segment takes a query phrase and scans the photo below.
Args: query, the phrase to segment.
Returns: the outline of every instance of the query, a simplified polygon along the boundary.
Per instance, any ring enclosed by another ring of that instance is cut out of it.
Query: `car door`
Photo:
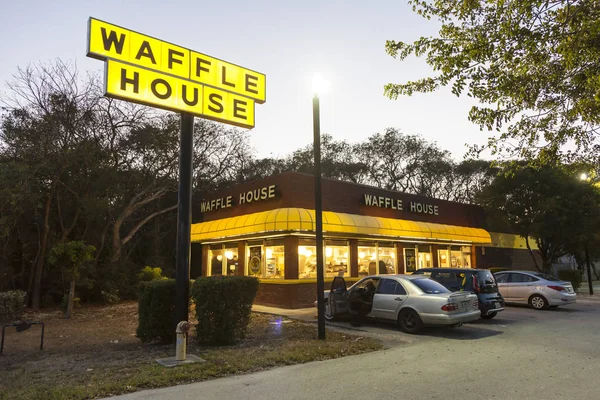
[[[407,293],[402,285],[394,279],[388,278],[382,278],[379,283],[373,301],[373,307],[370,316],[383,319],[392,320],[396,320],[398,312],[403,303],[407,297]]]
[[[509,293],[509,287],[508,283],[509,277],[509,273],[498,273],[494,275],[497,284],[498,290],[502,296],[505,300],[505,301],[509,301],[510,300]]]
[[[335,277],[332,282],[331,289],[327,300],[327,305],[329,306],[331,314],[333,317],[341,315],[347,313],[349,310],[349,304],[348,300],[346,283],[344,277]]]
[[[536,278],[534,278],[526,274],[520,273],[511,273],[510,280],[510,287],[509,291],[511,295],[512,301],[523,303],[527,303],[531,293],[535,290],[535,282]]]

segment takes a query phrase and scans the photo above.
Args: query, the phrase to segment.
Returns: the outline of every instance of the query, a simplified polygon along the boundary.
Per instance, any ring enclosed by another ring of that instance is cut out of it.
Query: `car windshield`
[[[547,281],[558,282],[562,280],[547,274],[541,273],[533,273],[533,275],[542,279],[549,280]]]
[[[431,279],[415,279],[410,281],[425,293],[430,294],[451,293],[448,289],[439,283]]]

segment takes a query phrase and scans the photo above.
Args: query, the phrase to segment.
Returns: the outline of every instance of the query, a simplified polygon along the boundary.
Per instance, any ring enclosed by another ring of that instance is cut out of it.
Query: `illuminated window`
[[[325,263],[325,277],[348,276],[349,270],[348,266],[349,264],[349,251],[347,242],[343,241],[325,241],[325,255],[324,259]]]
[[[316,269],[317,264],[316,257],[316,246],[311,246],[300,245],[298,248],[298,258],[299,278],[317,278]]]
[[[256,242],[247,242],[246,247],[246,275],[255,277],[259,278],[263,276],[264,254],[263,246],[261,241]]]
[[[225,273],[223,274],[230,275],[237,275],[242,273],[239,270],[239,265],[238,250],[237,243],[234,244],[228,244],[225,246],[224,257],[224,261]]]
[[[359,276],[373,275],[378,274],[392,274],[396,272],[396,249],[392,243],[381,242],[375,243],[364,242],[358,244],[358,268]]]
[[[237,243],[229,243],[227,244],[211,245],[208,252],[209,266],[208,275],[214,276],[215,275],[234,275],[238,273],[239,264]]]
[[[469,246],[464,246],[462,247],[462,251],[463,267],[466,268],[472,268],[471,263],[471,247]]]
[[[223,275],[224,253],[223,245],[211,245],[209,249],[208,255],[210,270],[208,271],[208,275]]]
[[[278,245],[276,246],[266,246],[265,248],[266,266],[264,276],[266,278],[284,278],[285,249],[283,245]]]
[[[357,250],[358,250],[358,272],[359,276],[373,275],[377,274],[377,248],[375,243],[364,242],[366,243],[359,243]]]
[[[379,269],[378,273],[382,274],[383,273],[392,274],[396,274],[396,248],[392,243],[378,242],[378,249]]]
[[[431,246],[427,245],[419,245],[417,251],[418,249],[417,256],[417,268],[419,269],[426,268],[430,268],[433,266],[432,263]]]
[[[447,268],[450,267],[450,257],[448,248],[441,248],[439,249],[438,250],[438,261],[439,267],[443,268]]]

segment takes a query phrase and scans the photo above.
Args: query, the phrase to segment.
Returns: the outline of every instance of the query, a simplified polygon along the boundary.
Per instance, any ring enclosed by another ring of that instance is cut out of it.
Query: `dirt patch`
[[[130,302],[106,307],[94,306],[79,308],[70,320],[64,319],[61,311],[55,310],[27,314],[26,319],[34,321],[43,321],[46,325],[44,351],[39,351],[40,326],[35,326],[18,334],[12,326],[7,328],[4,353],[0,358],[0,399],[87,399],[134,391],[142,388],[166,386],[239,373],[246,373],[277,366],[333,358],[380,349],[382,343],[371,338],[332,331],[328,331],[328,341],[318,341],[315,325],[264,314],[253,314],[246,340],[234,346],[202,347],[196,343],[192,335],[189,340],[188,353],[203,357],[208,362],[169,369],[158,366],[155,359],[174,355],[174,345],[143,344],[134,336],[137,325],[137,303]]]

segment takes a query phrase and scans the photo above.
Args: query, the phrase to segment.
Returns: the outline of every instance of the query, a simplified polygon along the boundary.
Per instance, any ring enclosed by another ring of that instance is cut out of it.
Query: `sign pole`
[[[183,321],[188,321],[189,297],[190,258],[191,246],[191,210],[192,188],[192,171],[193,137],[194,115],[187,113],[181,113],[180,135],[179,176],[177,230],[176,261],[176,294],[175,309],[176,323]]]
[[[318,338],[322,340],[326,338],[324,310],[325,312],[324,295],[324,268],[323,245],[322,212],[321,168],[320,141],[320,117],[319,98],[317,94],[313,98],[313,120],[314,140],[313,144],[314,158],[315,200],[315,220],[316,242],[317,266],[317,297],[318,319]]]

